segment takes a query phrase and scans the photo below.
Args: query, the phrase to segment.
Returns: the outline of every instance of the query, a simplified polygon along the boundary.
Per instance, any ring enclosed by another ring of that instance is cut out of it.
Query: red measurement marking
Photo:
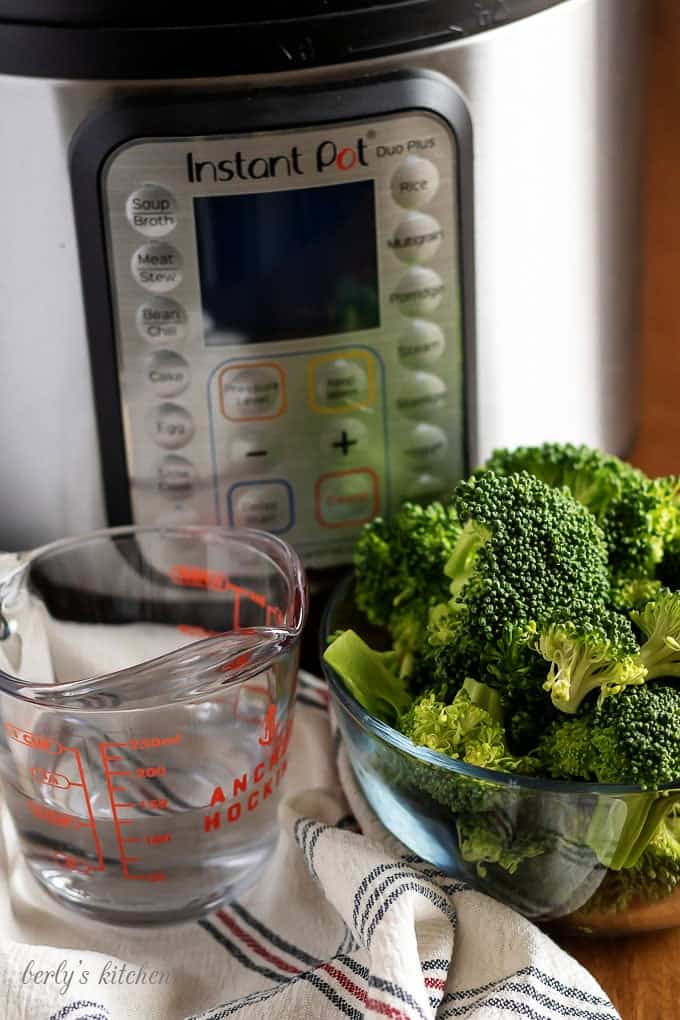
[[[122,775],[125,776],[131,776],[133,771],[129,770],[119,770],[115,771],[110,769],[110,775],[114,776],[118,776]]]
[[[276,705],[271,703],[263,720],[264,724],[264,734],[258,738],[258,743],[263,746],[269,745],[273,742],[276,730]]]
[[[140,880],[154,882],[164,881],[168,878],[164,872],[132,873],[129,866],[140,863],[140,857],[127,855],[126,844],[142,842],[142,838],[134,836],[123,836],[122,827],[133,824],[135,819],[120,817],[119,812],[122,808],[142,807],[144,802],[117,802],[114,793],[125,788],[112,784],[112,777],[123,773],[109,768],[110,757],[106,750],[111,746],[127,746],[132,749],[161,747],[179,743],[182,735],[178,733],[168,738],[153,737],[141,739],[132,739],[124,744],[112,745],[107,742],[99,743],[99,749],[104,771],[121,866],[124,878],[130,880]],[[134,771],[144,777],[150,773],[153,775],[165,775],[165,766],[142,767]],[[160,799],[156,802],[148,802],[167,805],[167,801]]]
[[[38,783],[60,789],[67,789],[74,786],[81,786],[81,783],[75,783],[66,776],[62,774],[48,770],[38,766],[34,766],[31,770],[31,777]]]
[[[5,723],[4,727],[9,739],[29,747],[49,753],[55,754],[67,749],[62,747],[60,743],[47,736],[35,734],[22,728],[9,723]]]

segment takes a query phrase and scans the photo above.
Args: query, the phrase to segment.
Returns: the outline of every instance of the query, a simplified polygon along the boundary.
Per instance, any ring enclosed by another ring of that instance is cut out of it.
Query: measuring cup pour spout
[[[164,529],[120,528],[51,544],[33,552],[0,558],[0,692],[50,708],[142,708],[200,699],[259,674],[298,644],[306,607],[306,587],[302,569],[291,549],[276,538],[256,532],[201,528]],[[183,543],[192,552],[193,562],[185,549],[182,562],[167,562],[167,545],[182,549]],[[220,552],[229,570],[204,567],[207,547],[212,563]]]

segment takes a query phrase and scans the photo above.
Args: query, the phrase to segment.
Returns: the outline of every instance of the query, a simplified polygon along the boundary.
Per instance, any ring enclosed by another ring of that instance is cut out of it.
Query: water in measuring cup
[[[36,750],[31,756],[32,796],[5,777],[5,791],[28,865],[43,886],[56,897],[105,921],[136,924],[170,922],[195,917],[234,897],[259,876],[278,839],[277,808],[286,767],[289,722],[269,744],[253,721],[230,721],[227,741],[220,712],[211,720],[208,713],[193,730],[118,742],[88,739],[81,752],[66,748],[51,757]],[[180,769],[177,751],[182,746]]]

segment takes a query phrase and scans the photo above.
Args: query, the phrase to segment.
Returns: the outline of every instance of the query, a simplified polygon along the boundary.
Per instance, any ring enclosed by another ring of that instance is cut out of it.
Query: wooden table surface
[[[641,429],[631,459],[650,474],[680,473],[680,0],[645,0],[650,9],[650,54],[648,84],[648,126],[645,193],[646,201],[645,258]],[[559,943],[597,977],[625,1020],[680,1020],[680,928],[656,934],[612,940],[576,938],[561,938]]]

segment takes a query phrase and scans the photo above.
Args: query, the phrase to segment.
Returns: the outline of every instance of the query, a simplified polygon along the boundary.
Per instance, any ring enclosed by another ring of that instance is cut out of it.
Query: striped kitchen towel
[[[510,910],[412,856],[381,827],[358,792],[340,746],[330,730],[327,690],[321,681],[301,673],[295,731],[289,761],[288,794],[281,808],[282,835],[267,870],[242,899],[195,923],[161,929],[139,930],[101,925],[66,911],[37,887],[19,855],[11,826],[3,819],[4,847],[0,865],[0,1020],[228,1020],[361,1020],[367,1018],[398,1020],[511,1020],[615,1020],[618,1014],[591,976],[533,925]]]

